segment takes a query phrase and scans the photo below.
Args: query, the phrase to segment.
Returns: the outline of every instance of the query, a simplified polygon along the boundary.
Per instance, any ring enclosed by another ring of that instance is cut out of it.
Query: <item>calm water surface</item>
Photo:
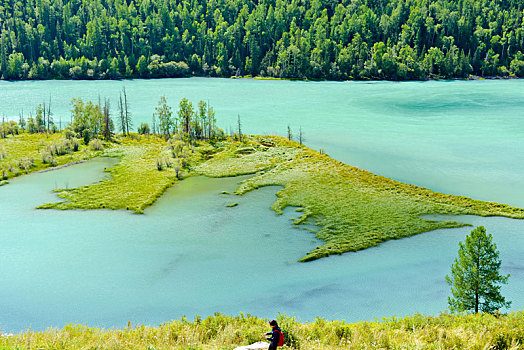
[[[224,190],[233,191],[241,179],[189,179],[172,188],[142,216],[119,211],[35,211],[38,204],[56,200],[52,189],[95,182],[104,177],[103,168],[111,165],[111,160],[101,159],[56,171],[25,176],[0,189],[0,329],[16,331],[30,326],[37,329],[77,322],[103,326],[124,326],[128,320],[153,324],[185,315],[247,312],[271,318],[279,311],[307,320],[318,316],[334,319],[357,320],[418,312],[435,313],[445,309],[449,289],[444,280],[459,243],[471,228],[442,230],[388,243],[372,249],[304,264],[295,263],[304,253],[320,244],[309,232],[291,227],[290,218],[297,215],[291,208],[281,217],[269,210],[278,188],[264,188],[240,198],[218,194]],[[106,95],[114,100],[124,83],[130,96],[135,125],[149,120],[159,95],[165,94],[173,105],[184,95],[194,101],[208,98],[216,110],[220,125],[234,126],[239,113],[247,133],[284,134],[288,123],[295,131],[301,125],[309,146],[324,149],[334,158],[396,179],[441,191],[524,206],[524,81],[427,82],[399,83],[317,83],[215,79],[169,79],[119,82],[0,82],[0,115],[15,115],[23,108],[26,112],[52,95],[55,119],[69,119],[68,102],[76,96],[95,100]],[[503,290],[515,309],[524,309],[524,263],[521,252],[524,242],[524,222],[500,218],[465,217],[460,219],[486,228],[494,235],[503,259],[503,271],[513,276]],[[237,208],[225,208],[230,202],[240,202]]]

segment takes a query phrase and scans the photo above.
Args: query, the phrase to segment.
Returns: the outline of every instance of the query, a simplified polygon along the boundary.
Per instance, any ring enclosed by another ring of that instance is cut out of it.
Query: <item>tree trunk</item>
[[[480,257],[482,248],[479,240],[477,243],[477,248],[476,271],[477,275],[476,278],[475,303],[475,313],[479,313],[479,299],[480,279]]]

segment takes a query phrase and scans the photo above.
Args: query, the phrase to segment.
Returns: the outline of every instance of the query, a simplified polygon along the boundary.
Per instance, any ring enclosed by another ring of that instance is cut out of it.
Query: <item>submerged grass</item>
[[[455,316],[447,314],[432,316],[417,315],[401,318],[389,318],[382,321],[350,323],[342,321],[329,321],[319,318],[312,322],[299,323],[296,319],[280,315],[278,321],[285,334],[287,348],[296,349],[457,349],[465,348],[474,349],[524,349],[524,311],[497,316],[485,314]],[[7,349],[182,349],[233,349],[237,346],[262,341],[261,334],[268,331],[267,320],[248,315],[230,316],[216,314],[204,319],[198,317],[192,322],[185,318],[165,323],[157,327],[140,326],[108,330],[77,325],[70,325],[60,329],[49,329],[42,332],[28,331],[9,337],[0,337],[0,348]]]
[[[128,209],[140,214],[181,177],[201,174],[212,177],[225,177],[249,174],[255,175],[244,181],[236,191],[237,196],[264,186],[276,185],[282,187],[272,208],[279,214],[288,206],[300,207],[300,216],[294,220],[295,225],[311,228],[314,223],[318,229],[314,234],[326,243],[306,254],[300,261],[309,261],[336,254],[359,250],[374,246],[391,239],[398,239],[442,228],[462,227],[468,224],[451,221],[436,221],[421,217],[430,214],[439,214],[497,216],[524,219],[524,210],[503,204],[476,200],[470,198],[439,193],[418,186],[401,183],[340,162],[297,143],[280,137],[262,136],[247,138],[242,143],[231,140],[209,144],[203,141],[192,146],[179,140],[166,141],[159,137],[134,135],[117,139],[115,143],[105,143],[103,151],[90,151],[94,146],[62,156],[56,156],[57,162],[70,162],[82,156],[91,158],[94,154],[121,158],[118,164],[106,170],[112,176],[95,184],[77,188],[56,190],[62,202],[42,204],[39,209]],[[42,140],[42,136],[24,135],[1,142],[5,154],[14,154],[13,145],[27,153],[19,153],[24,158],[49,146]],[[61,135],[54,135],[49,142],[62,142]],[[234,207],[237,203],[232,200],[228,206]],[[35,168],[43,166],[35,160]]]

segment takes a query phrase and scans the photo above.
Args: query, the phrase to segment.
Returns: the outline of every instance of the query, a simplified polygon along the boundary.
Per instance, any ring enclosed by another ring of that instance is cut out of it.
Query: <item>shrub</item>
[[[71,139],[71,143],[73,151],[73,152],[77,152],[78,151],[80,146],[79,144],[79,140],[77,138],[73,138]]]
[[[44,151],[42,151],[41,154],[42,163],[47,164],[51,164],[53,159],[52,153],[50,151],[46,150]]]
[[[81,134],[82,138],[83,138],[84,144],[88,145],[90,142],[91,138],[91,134],[89,130],[85,129],[84,129]]]
[[[156,160],[156,164],[157,170],[161,171],[164,170],[165,167],[165,163],[163,158],[157,158]]]
[[[145,134],[149,134],[150,132],[150,128],[148,124],[146,123],[141,123],[141,125],[137,128],[138,133],[143,135]]]
[[[173,166],[173,164],[172,160],[168,157],[160,157],[156,159],[156,166],[159,171],[160,171]]]
[[[68,139],[64,141],[52,144],[48,149],[48,150],[51,155],[55,155],[58,156],[68,154],[71,149],[71,143]]]
[[[94,151],[99,151],[103,149],[103,145],[101,141],[98,139],[94,139],[89,142],[89,147]]]
[[[27,158],[19,158],[18,161],[18,168],[23,171],[27,174],[30,168],[31,169],[34,165],[34,160],[35,159],[26,157]]]
[[[64,134],[67,139],[76,139],[77,135],[70,127],[68,127],[64,129]]]

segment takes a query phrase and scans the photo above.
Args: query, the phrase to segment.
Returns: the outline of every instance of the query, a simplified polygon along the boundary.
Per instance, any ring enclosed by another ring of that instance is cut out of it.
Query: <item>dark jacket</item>
[[[271,336],[266,339],[269,340],[271,342],[269,347],[268,350],[273,350],[277,349],[278,344],[281,332],[281,329],[278,327],[276,327],[273,331],[266,333],[266,336]]]

